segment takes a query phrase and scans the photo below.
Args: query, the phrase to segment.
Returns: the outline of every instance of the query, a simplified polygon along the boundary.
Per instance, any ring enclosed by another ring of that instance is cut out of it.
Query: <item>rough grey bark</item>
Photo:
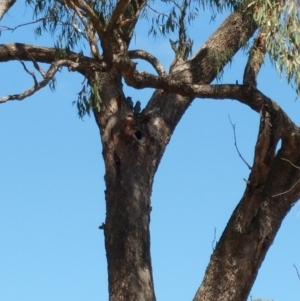
[[[279,110],[263,105],[261,112],[261,118],[253,165],[243,197],[233,213],[216,247],[207,269],[201,286],[197,292],[194,301],[220,300],[221,301],[246,300],[256,277],[259,268],[284,218],[300,195],[299,191],[300,185],[298,180],[300,170],[295,166],[300,164],[300,130],[290,122],[290,134],[286,135]],[[279,151],[275,154],[276,147],[279,139],[282,139],[282,145]]]
[[[133,114],[127,106],[121,88],[121,84],[114,85],[115,79],[119,76],[112,73],[107,79],[107,73],[101,77],[101,100],[106,99],[100,114],[95,114],[101,132],[106,170],[106,194],[107,214],[104,229],[108,264],[110,301],[125,300],[155,300],[152,277],[149,227],[150,215],[150,198],[154,174],[168,142],[178,122],[193,99],[193,97],[183,97],[177,94],[166,93],[161,90],[156,91],[145,110],[140,114]],[[256,29],[250,16],[246,22],[242,12],[234,12],[224,23],[196,55],[191,61],[173,67],[171,77],[193,83],[209,83],[218,73],[220,69],[242,45],[241,39],[246,42]],[[226,47],[232,55],[224,58],[221,66],[216,64],[214,49],[221,49],[229,39]],[[196,63],[198,68],[190,68]],[[235,27],[235,32],[229,29]]]
[[[105,104],[100,113],[95,111],[95,117],[100,129],[103,147],[103,155],[105,163],[105,177],[106,189],[105,193],[106,203],[106,221],[102,227],[104,231],[108,265],[109,289],[110,301],[120,301],[124,300],[141,301],[155,300],[150,253],[150,235],[149,228],[151,207],[150,200],[153,178],[157,164],[151,155],[152,139],[147,131],[145,116],[141,114],[134,114],[132,109],[127,103],[122,90],[121,78],[117,72],[99,74],[101,78],[101,98]]]
[[[89,58],[67,51],[60,52],[56,49],[20,44],[0,45],[0,61],[21,60],[54,64],[60,64],[87,77],[90,84],[97,87],[101,100],[101,111],[94,109],[94,116],[100,131],[106,172],[105,177],[106,220],[102,227],[104,233],[108,264],[109,294],[110,301],[155,301],[155,296],[151,263],[149,226],[151,207],[151,193],[154,176],[167,145],[179,121],[195,97],[207,97],[217,99],[234,99],[248,106],[261,115],[260,127],[255,150],[255,157],[244,195],[234,211],[222,236],[213,253],[202,284],[195,295],[194,301],[241,301],[246,300],[261,264],[285,216],[300,195],[299,171],[300,159],[300,133],[298,128],[286,115],[279,106],[256,89],[256,77],[260,68],[265,49],[263,31],[259,34],[253,45],[245,71],[243,85],[210,85],[220,71],[232,58],[242,45],[252,37],[256,30],[256,26],[253,22],[251,8],[237,10],[230,15],[190,61],[176,60],[172,66],[170,73],[166,74],[159,62],[149,54],[141,51],[126,51],[131,39],[131,30],[135,25],[141,9],[147,3],[143,0],[135,1],[120,0],[109,22],[105,25],[90,9],[86,1],[77,0],[69,4],[78,6],[88,17],[99,37],[103,50],[103,58],[93,44],[93,33],[89,32],[93,57]],[[135,111],[123,92],[122,76],[129,85],[137,88],[152,87],[157,89],[142,112]],[[138,72],[135,65],[130,59],[136,57],[142,58],[151,63],[157,71],[158,76]],[[118,27],[124,21],[128,22],[127,31],[118,31]],[[124,18],[123,11],[129,2],[132,6]],[[275,152],[279,139],[282,144],[279,152]],[[17,97],[9,97],[5,100],[21,99]],[[112,33],[116,33],[112,40]]]

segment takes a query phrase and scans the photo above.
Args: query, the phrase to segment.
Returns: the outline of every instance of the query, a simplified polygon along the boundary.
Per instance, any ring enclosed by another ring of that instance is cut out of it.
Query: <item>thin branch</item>
[[[46,73],[45,72],[39,65],[33,56],[29,53],[28,52],[28,56],[31,60],[36,70],[37,70],[44,78]]]
[[[101,59],[99,52],[99,51],[96,40],[95,35],[92,31],[92,29],[90,25],[89,26],[88,21],[85,21],[83,16],[79,10],[77,6],[75,6],[73,2],[70,2],[71,7],[74,11],[78,17],[81,21],[84,26],[87,36],[87,37],[90,47],[92,53],[95,58]]]
[[[104,25],[96,14],[94,10],[90,7],[86,1],[80,0],[73,0],[75,1],[70,0],[66,0],[66,3],[71,6],[72,5],[71,3],[73,2],[75,6],[81,9],[87,16],[90,20],[93,25],[93,26],[98,34],[100,39],[104,38],[103,37],[104,31],[103,32],[104,26]]]
[[[237,145],[236,135],[236,131],[235,129],[236,125],[232,123],[232,121],[230,117],[230,115],[228,115],[229,120],[231,125],[233,129],[234,137],[234,144],[239,156],[242,160],[247,166],[251,171],[252,168],[243,157],[240,152]]]
[[[290,160],[283,158],[281,158],[281,160],[289,162],[292,166],[298,169],[300,169],[300,167],[297,166],[293,164]]]
[[[165,76],[166,74],[166,73],[163,66],[157,58],[151,54],[143,50],[130,50],[132,51],[128,51],[128,54],[129,58],[134,59],[141,59],[146,61],[150,63],[160,76]]]
[[[212,243],[212,251],[216,250],[215,249],[215,245],[214,245],[216,242],[216,227],[214,227],[214,237]]]
[[[170,0],[170,2],[174,4],[180,11],[181,9],[181,8],[179,4],[175,1],[174,0]]]
[[[276,194],[272,196],[273,198],[278,196],[283,195],[288,193],[299,183],[300,179],[299,178],[296,182],[296,183],[293,184],[289,190],[288,188],[288,190],[281,193]]]
[[[76,69],[78,65],[79,64],[68,60],[58,60],[60,61],[56,61],[51,64],[42,81],[38,82],[35,79],[35,83],[34,86],[23,92],[19,94],[8,95],[1,98],[0,99],[0,104],[13,100],[22,100],[32,95],[39,90],[47,85],[53,78],[60,67],[67,66],[72,69]],[[25,72],[27,69],[26,67]],[[29,73],[30,75],[30,72],[26,72]]]
[[[166,14],[161,12],[160,12],[153,8],[148,4],[145,5],[150,9],[150,10],[156,14],[160,15],[166,18],[170,17]],[[174,20],[172,20],[173,23],[178,27],[179,27],[179,24]]]
[[[299,183],[300,179],[298,179],[291,187],[291,188],[284,192],[280,193],[277,194],[272,196],[273,197],[275,197],[286,194],[289,192]],[[298,169],[300,169],[300,167],[297,166],[293,164],[290,160],[283,158],[281,158],[281,160],[286,161],[292,165],[294,167]]]
[[[30,25],[41,22],[42,21],[49,18],[50,17],[44,17],[33,21],[20,24],[14,27],[10,27],[2,25],[0,27],[0,31],[6,31],[4,30],[14,31],[19,28],[22,27]]]
[[[38,85],[38,82],[34,73],[28,70],[24,62],[20,61],[20,62],[22,65],[26,73],[27,73],[33,77],[34,82],[35,86]]]
[[[291,188],[284,192],[280,193],[277,194],[272,196],[273,197],[275,197],[286,194],[289,192],[299,183],[300,179],[298,179],[291,187]],[[294,167],[298,169],[300,169],[300,167],[297,166],[293,164],[290,160],[283,158],[281,158],[281,160],[286,161],[292,165]]]
[[[298,270],[295,264],[293,264],[293,265],[295,269],[299,280],[300,280],[300,275]]]

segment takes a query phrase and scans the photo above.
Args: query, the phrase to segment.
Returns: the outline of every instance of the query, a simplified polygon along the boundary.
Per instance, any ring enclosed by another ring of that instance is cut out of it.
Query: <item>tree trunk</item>
[[[150,199],[154,172],[151,157],[147,156],[147,146],[140,143],[132,136],[122,133],[116,138],[114,147],[105,150],[104,155],[106,170],[105,180],[106,184],[106,220],[104,228],[108,266],[109,288],[110,301],[120,301],[124,300],[141,301],[150,301],[155,300],[153,284],[150,251],[150,236],[149,227],[151,206]]]
[[[150,234],[149,229],[151,205],[150,201],[153,179],[158,164],[150,149],[154,142],[149,136],[146,129],[147,120],[143,114],[135,114],[132,110],[122,91],[121,77],[112,72],[108,74],[101,74],[101,97],[103,106],[100,113],[95,112],[96,120],[101,132],[106,173],[105,177],[106,189],[105,193],[106,203],[106,220],[103,226],[108,265],[109,301],[155,301],[153,282],[150,249]]]

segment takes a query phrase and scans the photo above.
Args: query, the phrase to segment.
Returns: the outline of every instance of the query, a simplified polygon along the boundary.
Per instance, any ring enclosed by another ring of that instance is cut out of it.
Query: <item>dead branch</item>
[[[166,73],[163,66],[157,58],[151,54],[143,50],[130,50],[132,51],[128,51],[128,54],[129,58],[134,59],[141,59],[146,61],[150,63],[160,76],[165,76],[166,74]]]
[[[237,144],[236,133],[235,129],[236,125],[232,123],[232,121],[230,117],[230,115],[228,115],[229,120],[231,125],[233,129],[234,137],[234,144],[239,156],[242,160],[247,166],[251,171],[252,168],[246,161],[241,154],[238,148]]]
[[[53,78],[60,67],[67,66],[70,68],[77,68],[78,63],[73,62],[68,60],[58,60],[60,61],[56,61],[51,64],[48,70],[43,77],[42,81],[38,82],[33,74],[25,67],[25,71],[34,77],[34,86],[27,90],[19,94],[8,95],[1,98],[0,99],[0,104],[13,100],[22,100],[32,95],[39,90],[47,85]],[[23,67],[25,66],[23,63]]]

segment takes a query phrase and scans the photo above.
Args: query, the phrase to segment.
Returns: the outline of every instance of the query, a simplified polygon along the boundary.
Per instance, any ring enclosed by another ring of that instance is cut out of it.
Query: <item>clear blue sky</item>
[[[54,93],[47,87],[33,96],[20,102],[10,102],[0,106],[0,301],[86,301],[107,300],[107,274],[103,232],[97,228],[105,220],[103,166],[99,132],[93,118],[78,119],[76,108],[72,104],[81,88],[82,77],[65,70],[57,75],[57,87]],[[238,155],[234,146],[233,131],[228,119],[228,113],[236,126],[237,141],[240,150],[246,160],[252,165],[254,147],[258,130],[259,116],[249,108],[235,101],[203,100],[197,99],[191,106],[177,128],[164,156],[155,178],[152,200],[151,239],[152,256],[157,300],[187,301],[192,299],[201,282],[212,251],[215,230],[218,239],[244,190],[249,171]],[[251,294],[252,298],[259,298],[277,301],[300,301],[300,284],[293,263],[300,269],[299,215],[300,207],[297,203],[285,220],[260,270]],[[281,105],[296,123],[300,123],[300,102],[295,100],[295,93],[285,80],[280,78],[270,63],[266,62],[258,78],[258,88]],[[20,92],[33,84],[31,79],[18,62],[0,64],[0,96]],[[174,56],[167,40],[148,37],[147,22],[141,22],[131,48],[145,49],[157,55],[167,69]],[[200,12],[200,16],[189,31],[194,40],[194,52],[219,25],[224,15],[211,24],[209,12]],[[1,43],[22,42],[52,46],[54,42],[45,34],[42,38],[34,39],[32,27],[24,27],[13,32],[1,32]],[[2,21],[2,25],[13,26],[31,19],[31,11],[19,1]],[[242,79],[245,58],[240,52],[234,59],[231,67],[226,68],[222,83],[232,83]],[[127,89],[126,93],[145,104],[152,91]],[[140,68],[148,68],[145,64],[139,63]]]

